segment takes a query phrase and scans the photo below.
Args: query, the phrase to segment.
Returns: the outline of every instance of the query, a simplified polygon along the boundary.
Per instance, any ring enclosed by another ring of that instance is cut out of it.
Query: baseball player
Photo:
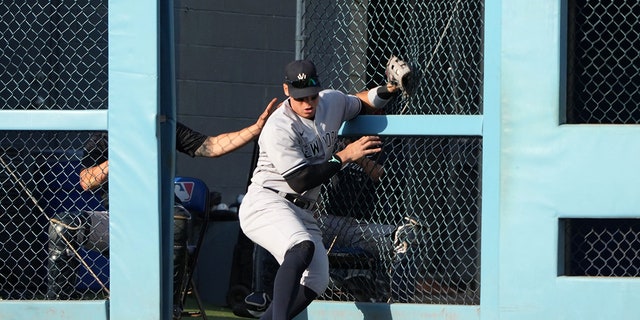
[[[320,191],[320,186],[340,170],[342,166],[381,150],[381,139],[375,136],[365,136],[347,145],[344,149],[337,151],[338,131],[343,123],[361,114],[371,114],[383,107],[400,90],[392,83],[351,95],[334,90],[323,90],[317,75],[316,67],[311,61],[297,60],[285,65],[284,94],[288,97],[267,121],[259,138],[259,156],[248,190],[239,210],[240,225],[244,233],[253,241],[270,252],[280,265],[275,278],[273,300],[261,319],[290,320],[305,309],[316,297],[324,292],[329,280],[329,269],[327,253],[322,240],[322,235],[312,211]]]
[[[57,213],[52,217],[49,232],[49,248],[47,281],[48,289],[46,296],[48,300],[69,299],[76,298],[75,287],[75,270],[80,263],[69,246],[69,242],[75,246],[81,244],[89,249],[99,250],[105,257],[109,255],[108,211],[82,211],[84,212],[71,212]],[[252,125],[235,132],[225,133],[215,136],[207,136],[195,131],[180,123],[176,125],[176,149],[193,157],[218,157],[233,151],[247,144],[259,135],[267,119],[275,108],[276,99],[272,99],[256,122]],[[108,181],[109,161],[107,157],[108,139],[106,132],[93,133],[85,145],[85,156],[82,161],[83,168],[79,174],[79,184],[83,190],[97,189],[101,193],[103,207],[108,210]],[[182,278],[185,266],[183,262],[186,252],[186,235],[178,232],[187,230],[183,225],[190,215],[181,205],[176,204],[174,212],[174,240],[181,243],[174,243],[174,318],[180,318],[182,310],[181,291]]]
[[[368,223],[353,217],[350,211],[355,209],[359,212],[369,213],[368,207],[375,205],[371,196],[375,196],[375,190],[368,188],[369,182],[379,182],[384,173],[383,166],[364,156],[352,164],[345,165],[340,172],[332,177],[329,185],[327,214],[319,214],[315,215],[323,235],[325,246],[329,252],[337,247],[342,248],[360,248],[374,254],[378,254],[380,248],[392,246],[391,240],[385,242],[384,238],[389,236],[396,227]],[[271,302],[273,294],[273,282],[278,264],[261,246],[255,246],[253,253],[253,271],[252,292],[244,298],[245,308],[234,308],[234,314],[245,318],[248,314],[257,318],[263,314]],[[361,196],[365,196],[368,203],[361,203],[355,208],[346,208],[345,205],[354,201],[358,201]],[[369,177],[365,181],[361,181],[363,172]],[[349,178],[354,177],[351,181],[343,181],[340,176]],[[357,188],[357,192],[354,196],[353,188]],[[346,183],[346,188],[340,188]],[[341,198],[336,201],[333,197]],[[370,297],[365,300],[370,302]],[[359,219],[365,216],[358,216]]]

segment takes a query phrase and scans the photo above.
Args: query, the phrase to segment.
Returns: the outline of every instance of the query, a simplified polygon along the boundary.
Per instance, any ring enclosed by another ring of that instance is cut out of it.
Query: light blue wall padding
[[[636,125],[560,125],[561,96],[565,87],[561,80],[563,57],[561,37],[563,28],[564,14],[561,9],[562,1],[536,1],[518,0],[503,2],[502,15],[502,136],[499,269],[499,301],[500,319],[639,319],[640,281],[636,278],[568,277],[558,276],[558,218],[566,217],[640,217],[640,171],[637,166],[640,155],[640,127]]]
[[[42,129],[51,130],[103,130],[107,128],[107,110],[60,110],[56,111],[52,110],[0,110],[0,128],[3,130],[38,130]]]
[[[448,115],[424,115],[406,116],[394,115],[382,116],[364,115],[344,124],[339,133],[346,136],[351,135],[402,135],[413,136],[417,135],[481,136],[483,127],[482,122],[484,117],[480,116]]]
[[[0,319],[22,320],[43,319],[83,320],[90,319],[147,320],[169,319],[167,312],[161,312],[161,308],[168,310],[167,301],[162,302],[161,286],[167,286],[167,281],[163,280],[160,267],[164,262],[160,252],[160,219],[159,180],[161,176],[158,163],[159,144],[156,135],[160,94],[159,89],[158,0],[125,1],[121,0],[110,0],[109,5],[109,110],[73,111],[0,110],[0,130],[109,130],[110,179],[110,301],[0,301]],[[171,215],[167,215],[165,224],[170,223]]]
[[[404,320],[441,319],[445,320],[454,319],[479,319],[480,313],[480,306],[452,306],[440,305],[406,304],[366,303],[351,303],[318,301],[314,301],[303,313],[296,317],[295,320],[345,320],[360,319],[367,320],[371,319],[390,320]]]
[[[159,0],[140,0],[136,1],[112,0],[109,4],[109,108],[110,208],[111,282],[110,319],[165,319],[168,315],[162,311],[162,286],[164,282],[160,265],[163,258],[160,251],[161,222],[160,197],[159,143],[156,134],[160,101],[159,78]],[[167,215],[164,219],[169,220],[172,215]]]
[[[502,163],[501,158],[501,132],[502,92],[501,88],[502,76],[502,23],[503,17],[501,0],[486,0],[484,6],[484,44],[483,115],[482,175],[481,186],[482,193],[481,214],[481,263],[480,306],[479,317],[486,320],[499,319],[499,279],[500,271],[499,262],[500,254],[499,250],[500,240],[500,199],[501,181],[500,172]]]

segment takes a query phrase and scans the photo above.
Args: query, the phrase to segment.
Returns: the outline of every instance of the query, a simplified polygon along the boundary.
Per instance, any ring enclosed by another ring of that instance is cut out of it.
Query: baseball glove
[[[387,81],[395,86],[399,89],[406,92],[410,85],[412,72],[410,68],[406,62],[400,59],[394,55],[392,55],[389,60],[387,64],[385,73],[387,77]]]

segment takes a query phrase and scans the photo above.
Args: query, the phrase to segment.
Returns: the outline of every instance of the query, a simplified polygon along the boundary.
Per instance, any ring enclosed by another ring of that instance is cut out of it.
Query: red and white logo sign
[[[177,197],[183,202],[187,202],[191,200],[195,184],[194,182],[175,182],[174,187],[174,192]]]

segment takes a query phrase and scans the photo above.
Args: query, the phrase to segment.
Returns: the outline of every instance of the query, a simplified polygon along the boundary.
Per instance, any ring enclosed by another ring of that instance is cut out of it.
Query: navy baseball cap
[[[286,65],[285,70],[285,83],[287,84],[290,96],[294,98],[302,98],[315,95],[321,91],[322,89],[320,82],[318,78],[315,65],[311,61],[305,60],[295,60]]]

